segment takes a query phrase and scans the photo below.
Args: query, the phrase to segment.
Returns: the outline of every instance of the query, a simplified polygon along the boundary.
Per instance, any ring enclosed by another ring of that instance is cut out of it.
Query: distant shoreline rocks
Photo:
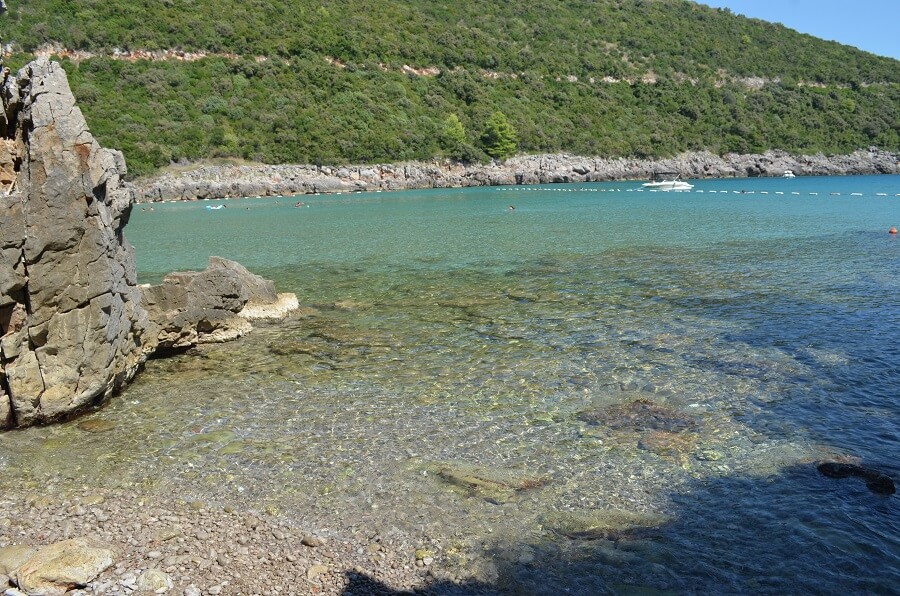
[[[656,160],[644,159],[587,157],[564,154],[546,154],[514,157],[502,163],[466,164],[448,161],[410,162],[390,164],[339,166],[292,165],[203,165],[179,171],[170,171],[136,183],[138,202],[184,201],[208,199],[417,189],[594,182],[647,179],[657,172],[672,172],[689,179],[710,178],[781,177],[787,169],[800,176],[900,174],[900,153],[881,150],[873,147],[845,155],[793,155],[783,151],[769,151],[762,154],[727,154],[722,157],[709,152],[688,152],[672,158]]]

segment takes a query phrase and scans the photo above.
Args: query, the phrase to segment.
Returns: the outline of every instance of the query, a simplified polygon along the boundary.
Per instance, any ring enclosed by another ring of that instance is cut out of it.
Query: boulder
[[[148,569],[141,574],[137,579],[136,585],[136,589],[141,592],[150,593],[163,593],[173,588],[174,584],[172,578],[166,573],[157,569]]]
[[[112,394],[135,374],[144,358],[140,342],[147,316],[139,304],[133,250],[122,234],[134,200],[134,189],[122,180],[127,170],[121,153],[100,147],[90,133],[70,90],[63,67],[40,58],[11,76],[4,70],[2,88],[5,127],[0,150],[0,332],[0,358],[2,362],[0,427],[48,422]]]
[[[277,295],[272,282],[250,272],[239,263],[218,257],[211,257],[207,269],[200,272],[179,272],[168,274],[160,285],[142,287],[142,302],[149,314],[149,331],[144,343],[147,349],[165,351],[182,349],[201,343],[214,343],[231,340],[244,335],[252,329],[249,318],[280,318],[298,307],[296,297],[292,294]]]
[[[112,565],[115,553],[111,548],[103,544],[84,538],[77,538],[56,543],[42,548],[16,569],[12,576],[19,589],[30,595],[53,596],[63,596],[68,590],[85,586],[103,571]]]
[[[0,548],[0,574],[6,575],[10,575],[19,567],[31,558],[37,551],[32,547],[24,545],[13,545]]]

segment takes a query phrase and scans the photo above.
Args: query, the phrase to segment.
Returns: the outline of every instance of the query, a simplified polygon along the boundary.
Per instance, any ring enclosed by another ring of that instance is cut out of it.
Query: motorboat
[[[791,171],[793,170],[785,170],[782,177],[785,178],[794,178],[797,176]]]
[[[672,191],[688,191],[694,189],[693,185],[679,179],[678,175],[672,172],[663,172],[654,174],[650,181],[642,184],[642,187],[649,190]],[[665,175],[674,175],[674,177],[666,180]]]

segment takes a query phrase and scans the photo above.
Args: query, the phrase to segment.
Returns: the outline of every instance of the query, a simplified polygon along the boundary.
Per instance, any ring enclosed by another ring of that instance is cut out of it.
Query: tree
[[[466,132],[464,126],[455,113],[449,115],[444,122],[440,138],[440,146],[452,157],[457,157],[461,149],[466,143]]]
[[[504,159],[513,155],[517,150],[518,141],[516,132],[503,113],[498,111],[493,114],[487,121],[485,130],[481,137],[481,141],[485,152],[493,158]]]

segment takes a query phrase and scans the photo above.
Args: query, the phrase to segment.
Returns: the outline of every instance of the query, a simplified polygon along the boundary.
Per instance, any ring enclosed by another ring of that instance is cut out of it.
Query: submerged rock
[[[638,431],[645,430],[653,430],[670,432],[677,432],[695,428],[697,425],[694,419],[681,413],[674,409],[643,399],[638,399],[628,403],[613,405],[605,408],[585,411],[578,414],[578,419],[593,425],[600,425],[613,430],[625,429]]]
[[[478,497],[495,504],[503,504],[511,501],[521,492],[542,487],[549,482],[549,478],[524,476],[501,470],[490,470],[465,464],[459,463],[452,466],[446,465],[437,470],[437,477],[452,486],[463,491],[468,497]]]
[[[115,424],[109,420],[97,419],[91,419],[89,420],[84,420],[78,423],[77,427],[85,432],[96,433],[106,432],[115,428]]]
[[[890,495],[896,492],[895,484],[892,478],[876,469],[864,467],[856,464],[841,462],[823,462],[817,465],[818,471],[827,477],[838,478],[856,477],[861,478],[866,482],[866,486],[872,491],[879,494]]]
[[[670,517],[661,514],[637,512],[618,509],[592,510],[565,512],[557,512],[544,515],[541,520],[542,525],[553,533],[574,540],[616,540],[637,537],[639,533],[658,527],[670,521]]]

